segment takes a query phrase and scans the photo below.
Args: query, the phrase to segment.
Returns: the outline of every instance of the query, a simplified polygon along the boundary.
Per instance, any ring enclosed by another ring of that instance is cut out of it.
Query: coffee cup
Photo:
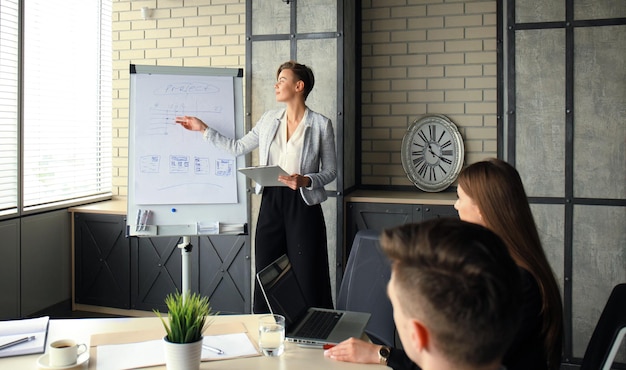
[[[63,339],[52,342],[49,346],[49,366],[58,366],[58,367],[76,364],[78,357],[82,354],[87,351],[87,346],[84,344],[77,344],[74,340],[68,339]]]

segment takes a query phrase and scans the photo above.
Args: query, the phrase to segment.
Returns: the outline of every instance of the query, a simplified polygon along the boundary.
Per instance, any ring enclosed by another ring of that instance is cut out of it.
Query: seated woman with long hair
[[[522,326],[501,362],[509,370],[533,369],[538,370],[559,370],[562,350],[562,303],[559,288],[542,246],[521,179],[516,169],[502,160],[491,159],[475,163],[463,169],[459,175],[457,191],[458,197],[455,206],[461,220],[475,223],[487,227],[497,234],[506,244],[512,257],[520,269],[523,286]],[[382,346],[351,338],[324,352],[325,356],[336,360],[361,363],[382,363],[396,370],[405,369],[420,369],[406,355],[402,350],[392,348],[387,359],[380,357],[379,352]]]

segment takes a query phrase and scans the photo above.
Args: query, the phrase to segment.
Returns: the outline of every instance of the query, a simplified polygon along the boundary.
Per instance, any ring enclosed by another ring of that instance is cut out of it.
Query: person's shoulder
[[[265,111],[261,118],[263,118],[267,117],[268,118],[281,118],[284,114],[286,110],[285,108],[278,108],[276,109],[272,109]]]
[[[276,121],[281,119],[285,112],[285,108],[281,108],[283,109],[273,109],[265,111],[257,121],[257,125],[259,124],[263,124],[272,123]]]
[[[322,114],[314,111],[309,108],[308,111],[309,122],[311,122],[314,124],[325,124],[330,121],[330,119]]]
[[[309,109],[309,116],[313,117],[317,119],[321,119],[328,120],[329,118],[320,113],[317,112],[313,110]]]

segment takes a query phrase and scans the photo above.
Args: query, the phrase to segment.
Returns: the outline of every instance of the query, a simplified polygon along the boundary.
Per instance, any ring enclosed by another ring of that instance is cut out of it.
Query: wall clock
[[[464,144],[457,126],[447,117],[443,115],[428,115],[415,120],[408,129],[403,138],[401,155],[403,168],[411,182],[420,189],[427,192],[438,192],[446,189],[455,181],[462,168],[464,157]]]

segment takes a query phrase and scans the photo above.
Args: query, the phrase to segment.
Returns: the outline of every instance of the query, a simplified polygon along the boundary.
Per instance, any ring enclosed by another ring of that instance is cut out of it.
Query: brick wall
[[[410,185],[402,167],[400,153],[402,138],[408,126],[423,114],[444,114],[458,125],[465,142],[467,164],[496,155],[496,86],[497,82],[496,57],[496,1],[404,0],[371,0],[362,2],[362,140],[362,185]]]
[[[113,194],[127,196],[128,170],[129,64],[148,65],[242,68],[245,64],[245,0],[113,0],[113,161]],[[150,16],[144,20],[141,13],[141,7],[151,8]]]
[[[496,1],[404,0],[362,0],[363,53],[362,66],[362,185],[410,185],[401,166],[400,149],[403,134],[412,121],[424,114],[435,113],[448,115],[460,128],[466,147],[466,163],[471,163],[496,154]],[[245,0],[113,0],[113,193],[127,196],[129,64],[242,68],[245,64]],[[150,17],[144,21],[140,9],[145,6],[152,9]]]

